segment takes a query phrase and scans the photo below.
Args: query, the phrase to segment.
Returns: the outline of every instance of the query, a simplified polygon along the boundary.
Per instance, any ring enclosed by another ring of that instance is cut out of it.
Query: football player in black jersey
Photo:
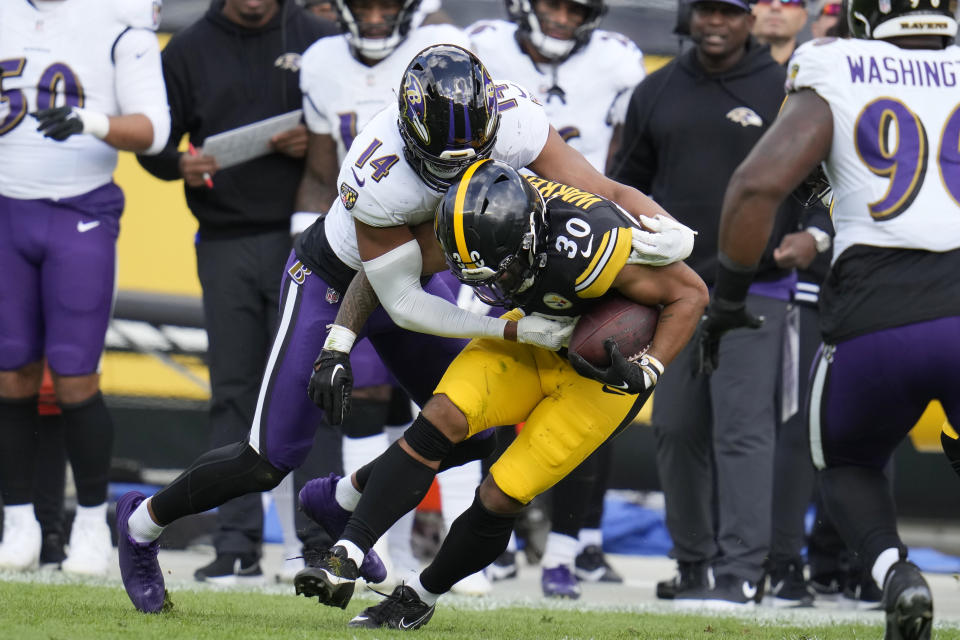
[[[472,164],[442,200],[435,222],[436,241],[420,236],[425,271],[446,266],[487,302],[510,309],[505,317],[515,320],[531,312],[572,318],[587,312],[608,293],[616,292],[641,304],[663,306],[654,339],[645,353],[627,358],[610,342],[607,346],[613,364],[601,370],[572,353],[568,357],[539,347],[493,339],[474,339],[452,363],[417,420],[425,425],[423,442],[401,445],[413,459],[402,477],[374,463],[354,474],[354,486],[364,492],[349,525],[331,553],[346,558],[345,544],[363,548],[377,538],[351,532],[374,533],[389,528],[395,505],[431,482],[441,461],[454,445],[492,426],[525,422],[523,431],[491,468],[470,508],[455,521],[433,563],[378,604],[365,610],[349,623],[356,627],[418,628],[430,620],[437,598],[462,578],[484,568],[505,549],[516,518],[527,503],[569,473],[612,434],[630,424],[650,394],[664,368],[690,339],[709,296],[702,280],[682,262],[656,268],[633,263],[633,232],[641,229],[636,219],[612,202],[590,193],[532,176],[524,178],[507,165],[490,159]],[[354,585],[329,565],[309,568],[298,574],[298,590],[320,596],[321,602],[345,606]]]

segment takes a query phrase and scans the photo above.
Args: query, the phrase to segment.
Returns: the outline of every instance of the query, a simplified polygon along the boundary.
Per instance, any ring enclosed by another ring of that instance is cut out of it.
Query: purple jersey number
[[[374,181],[378,182],[389,174],[390,168],[399,161],[399,157],[393,153],[375,158],[369,163],[374,170],[371,176]],[[378,139],[374,139],[371,143],[358,158],[354,164],[357,168],[363,168],[383,142]]]
[[[37,110],[55,107],[57,95],[64,95],[64,105],[82,107],[84,103],[83,89],[76,75],[68,65],[57,62],[48,66],[41,75],[37,88]],[[0,104],[7,104],[7,114],[0,123],[0,135],[6,134],[13,129],[22,121],[28,110],[27,101],[23,91],[19,89],[3,89],[3,78],[19,77],[23,72],[27,62],[25,58],[14,58],[0,61]]]
[[[878,222],[895,218],[911,207],[924,182],[930,148],[925,128],[919,117],[903,103],[893,98],[885,97],[877,99],[865,106],[857,119],[854,132],[855,148],[861,160],[872,173],[890,180],[887,190],[881,199],[868,205],[871,216]],[[960,205],[960,105],[949,116],[941,133],[937,153],[937,162],[942,183],[953,200]]]

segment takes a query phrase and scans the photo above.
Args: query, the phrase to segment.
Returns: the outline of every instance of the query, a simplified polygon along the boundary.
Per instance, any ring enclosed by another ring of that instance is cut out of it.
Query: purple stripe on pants
[[[65,376],[87,375],[97,370],[112,309],[115,275],[115,246],[124,200],[119,187],[111,182],[84,195],[58,200],[21,200],[0,196],[0,370],[15,370],[46,357],[52,371]]]
[[[936,399],[941,402],[951,424],[960,424],[960,315],[868,333],[837,344],[828,365],[823,383],[818,412],[816,402],[811,402],[811,429],[819,431],[826,466],[854,465],[882,468],[894,450],[918,420],[930,401]],[[819,371],[815,370],[812,398],[817,398],[816,379]]]
[[[321,423],[322,413],[310,400],[306,392],[314,361],[326,337],[326,326],[334,322],[340,304],[338,296],[327,294],[332,290],[322,277],[292,268],[299,262],[292,252],[282,284],[280,323],[261,388],[250,441],[273,465],[284,470],[296,468],[302,463],[313,442],[315,430]],[[368,338],[389,371],[417,403],[422,405],[431,395],[448,365],[466,344],[466,340],[442,338],[400,329],[381,307],[370,316],[363,334]],[[453,296],[448,287],[435,277],[423,288],[452,302]],[[354,375],[357,387],[373,379],[369,373],[355,369]],[[368,359],[352,359],[353,366],[370,364]],[[300,284],[291,277],[291,271],[299,275]]]

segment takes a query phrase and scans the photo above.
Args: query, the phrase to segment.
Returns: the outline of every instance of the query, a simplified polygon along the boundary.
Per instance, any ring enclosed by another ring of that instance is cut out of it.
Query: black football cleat
[[[307,597],[317,597],[321,604],[338,607],[345,609],[353,595],[356,581],[359,577],[359,571],[355,562],[347,557],[346,550],[341,546],[335,546],[315,557],[309,557],[305,559],[307,566],[294,577],[295,593]]]
[[[435,605],[428,605],[421,600],[414,589],[402,584],[397,586],[390,595],[386,595],[382,601],[376,605],[365,609],[348,623],[348,627],[361,628],[388,628],[406,631],[418,629],[428,623],[435,611]]]
[[[911,562],[901,559],[889,569],[884,581],[883,604],[886,617],[886,626],[884,640],[930,640],[933,620],[933,610],[932,595],[928,585],[918,568]]]

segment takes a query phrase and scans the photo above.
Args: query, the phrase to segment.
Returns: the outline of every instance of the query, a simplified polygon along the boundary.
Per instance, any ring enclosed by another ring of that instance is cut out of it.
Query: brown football
[[[604,347],[604,342],[609,338],[613,338],[622,354],[628,358],[642,353],[649,345],[653,338],[659,318],[659,308],[638,304],[616,293],[608,293],[604,299],[578,320],[569,344],[569,350],[576,353],[595,366],[606,367],[610,365],[610,359]]]

